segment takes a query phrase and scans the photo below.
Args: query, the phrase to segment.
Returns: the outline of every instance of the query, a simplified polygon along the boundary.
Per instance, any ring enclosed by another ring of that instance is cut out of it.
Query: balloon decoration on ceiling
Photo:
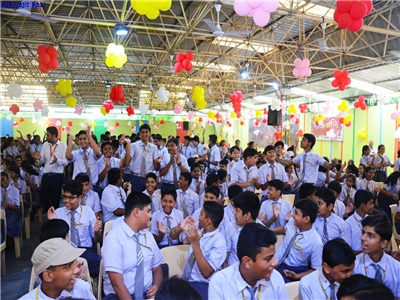
[[[175,114],[179,114],[183,112],[183,108],[182,105],[178,104],[175,104],[174,107],[174,112]]]
[[[126,63],[128,59],[126,53],[125,55],[125,50],[123,46],[121,45],[117,45],[113,43],[110,43],[107,48],[106,52],[106,56],[105,63],[107,67],[112,68],[110,67],[120,68]]]
[[[366,110],[367,106],[365,102],[365,97],[363,96],[359,96],[358,100],[354,103],[354,107],[357,109],[358,108],[362,110]]]
[[[200,109],[204,109],[207,105],[207,103],[204,98],[204,88],[203,88],[199,86],[194,86],[192,94],[192,100],[196,102],[196,108],[202,110]]]
[[[308,107],[308,105],[306,104],[299,104],[300,113],[305,113],[307,111]]]
[[[239,118],[241,117],[241,110],[242,106],[241,103],[244,97],[241,91],[236,91],[230,95],[230,100],[232,101],[232,105],[235,113],[238,119]]]
[[[280,105],[282,104],[280,100],[275,98],[273,100],[272,98],[270,109],[274,111],[280,111],[282,106]]]
[[[8,96],[11,98],[20,98],[23,94],[23,90],[21,86],[13,81],[10,81],[9,85],[7,86]]]
[[[75,107],[75,114],[80,115],[81,115],[83,110],[82,106],[78,105],[76,106]]]
[[[49,114],[49,107],[45,106],[43,107],[42,107],[41,111],[41,115],[45,117],[47,117]]]
[[[68,96],[65,100],[66,107],[67,106],[73,108],[75,107],[77,103],[77,99],[76,98],[72,96]]]
[[[128,116],[131,116],[135,114],[134,109],[135,108],[131,105],[126,108],[126,109]]]
[[[156,19],[159,15],[161,10],[162,11],[166,11],[170,9],[172,4],[172,0],[150,0],[146,1],[138,0],[131,0],[131,5],[134,10],[139,14],[141,15],[145,15],[148,19],[152,20]]]
[[[39,64],[38,68],[40,72],[44,73],[48,73],[50,69],[51,70],[55,70],[58,69],[59,65],[58,58],[57,59],[58,54],[58,50],[55,47],[51,46],[40,45],[37,47],[37,51]]]
[[[9,109],[9,111],[10,111],[15,115],[20,111],[19,106],[16,104],[12,104]]]
[[[356,32],[362,29],[364,23],[363,18],[367,16],[371,13],[373,6],[372,0],[363,0],[359,1],[353,0],[337,0],[336,5],[336,10],[334,14],[334,19],[335,21],[341,29],[348,29],[353,32]]]
[[[167,90],[166,89],[164,86],[160,86],[157,92],[156,91],[157,101],[160,102],[168,102],[169,91]]]
[[[43,105],[43,101],[38,99],[34,99],[36,100],[33,102],[33,106],[36,113],[37,112],[42,109]]]
[[[56,91],[58,91],[62,96],[66,96],[67,95],[72,94],[72,84],[71,80],[67,79],[60,79],[59,78],[58,83],[56,86]]]
[[[112,101],[110,100],[106,100],[103,104],[100,109],[101,113],[105,116],[106,115],[113,109],[114,109],[114,105]]]
[[[344,91],[345,90],[347,86],[351,84],[351,79],[350,79],[348,71],[344,70],[344,71],[337,70],[333,72],[334,79],[331,84],[333,88],[339,88],[340,91]]]
[[[309,66],[310,66],[310,61],[307,59],[302,60],[298,58],[297,57],[294,61],[294,67],[295,67],[292,72],[293,76],[301,78],[311,76],[312,72]]]
[[[193,69],[192,61],[194,58],[194,57],[193,53],[189,51],[186,54],[180,53],[177,54],[176,57],[177,62],[175,63],[174,68],[175,72],[179,73],[183,71],[184,69],[189,72]]]
[[[117,104],[121,103],[125,101],[125,97],[123,93],[123,87],[120,85],[118,85],[111,88],[110,94],[109,96],[112,101],[116,104]]]
[[[241,16],[246,16],[253,17],[254,23],[258,26],[263,27],[267,25],[270,19],[270,13],[274,12],[278,8],[279,4],[279,0],[234,0],[234,9],[237,14]]]

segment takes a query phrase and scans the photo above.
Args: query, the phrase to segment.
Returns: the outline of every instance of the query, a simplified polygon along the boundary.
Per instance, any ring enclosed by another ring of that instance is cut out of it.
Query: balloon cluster
[[[174,112],[175,114],[179,114],[183,112],[183,108],[182,105],[178,104],[175,104],[174,107]]]
[[[310,61],[307,59],[302,60],[298,58],[296,58],[294,62],[294,65],[295,67],[292,72],[293,76],[302,78],[305,77],[309,77],[312,73],[312,72],[309,66],[310,65]]]
[[[363,18],[367,16],[371,13],[373,6],[372,0],[363,0],[359,1],[353,0],[338,0],[336,4],[336,10],[334,14],[334,19],[338,25],[342,29],[348,29],[353,32],[357,32],[362,28],[364,23]]]
[[[306,104],[299,104],[300,113],[305,113],[307,111],[308,107],[308,105]]]
[[[324,120],[325,120],[325,116],[323,115],[316,115],[315,117],[314,115],[314,120],[317,124],[317,125],[321,126],[322,125]]]
[[[34,104],[33,102],[33,106],[36,113],[37,112],[42,109],[43,105],[43,101],[38,99],[35,99]]]
[[[150,0],[146,1],[138,0],[131,0],[131,5],[134,10],[139,14],[141,15],[145,15],[148,19],[152,20],[156,19],[159,15],[161,11],[165,11],[169,10],[172,4],[172,0]]]
[[[106,115],[113,109],[114,109],[114,105],[112,101],[110,100],[106,100],[103,104],[100,109],[101,113],[105,116]]]
[[[362,110],[366,110],[367,106],[365,102],[365,98],[364,96],[360,96],[357,101],[357,102],[354,103],[354,106],[356,109],[359,108]]]
[[[297,112],[296,106],[292,103],[292,105],[291,103],[288,109],[288,113],[291,114],[296,114]]]
[[[59,67],[59,63],[57,57],[58,53],[57,49],[56,49],[52,46],[39,45],[37,48],[38,59],[39,63],[38,69],[43,73],[48,73],[50,69],[51,70],[55,70]]]
[[[56,91],[57,91],[63,96],[65,96],[69,94],[72,94],[72,84],[71,80],[65,79],[60,79],[59,78],[58,83],[56,86]]]
[[[273,100],[272,98],[271,105],[271,110],[276,111],[280,111],[281,109],[281,101],[278,99],[274,98]]]
[[[345,71],[336,70],[333,74],[333,75],[335,79],[331,82],[332,87],[336,88],[338,87],[340,91],[344,91],[345,90],[347,86],[351,84],[351,79],[350,79],[348,71],[344,70]]]
[[[157,98],[158,102],[168,102],[169,91],[164,88],[166,87],[162,86],[161,86],[156,93]]]
[[[347,127],[350,127],[352,125],[352,121],[354,117],[353,114],[341,113],[343,114],[343,118],[340,118],[339,122],[342,124],[343,124]]]
[[[234,0],[234,9],[237,14],[241,16],[246,16],[253,17],[254,23],[258,26],[263,27],[267,25],[270,19],[270,13],[274,12],[278,8],[279,4],[279,0]]]
[[[357,136],[361,138],[361,139],[365,139],[367,134],[366,131],[366,129],[364,128],[362,128],[357,131]]]
[[[294,134],[298,137],[302,137],[304,134],[303,130],[301,129],[300,129]]]
[[[299,119],[297,115],[296,114],[292,114],[288,117],[290,118],[290,123],[293,124],[299,124]]]
[[[333,128],[329,130],[326,134],[326,135],[329,139],[333,139],[336,138],[337,134],[335,132]]]
[[[192,100],[196,102],[196,108],[199,109],[203,109],[206,107],[207,103],[204,98],[204,88],[203,88],[199,86],[194,86],[192,94]]]
[[[184,69],[189,72],[193,69],[192,61],[194,57],[193,53],[189,51],[185,54],[181,53],[179,53],[176,55],[176,59],[177,61],[174,66],[174,70],[179,73],[183,71]]]
[[[19,106],[16,104],[12,104],[9,109],[9,111],[10,111],[15,115],[20,111]]]
[[[125,97],[123,94],[123,87],[120,85],[119,85],[111,88],[110,95],[109,95],[111,100],[116,104],[121,103],[125,101]]]
[[[121,45],[117,45],[113,43],[110,43],[107,48],[106,52],[106,56],[105,63],[107,67],[112,68],[110,67],[121,68],[127,61],[127,55],[125,54],[125,50],[123,46]]]
[[[149,105],[145,104],[142,103],[139,107],[139,112],[140,110],[141,115],[146,115],[148,112]]]
[[[23,94],[23,90],[21,86],[13,81],[11,81],[7,87],[8,95],[11,98],[20,98]]]
[[[339,104],[337,108],[340,112],[341,111],[347,112],[350,108],[346,100],[342,100],[340,104]]]
[[[241,103],[243,99],[243,95],[241,91],[236,91],[230,95],[230,99],[231,99],[234,111],[237,117],[240,118],[241,116],[241,110],[242,106]]]
[[[75,107],[77,103],[77,99],[76,98],[72,96],[68,96],[65,100],[65,104],[69,107],[73,108]]]

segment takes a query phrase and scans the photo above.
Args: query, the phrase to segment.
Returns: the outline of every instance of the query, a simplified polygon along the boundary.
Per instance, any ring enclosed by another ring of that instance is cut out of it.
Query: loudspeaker
[[[188,131],[189,129],[189,122],[187,121],[183,121],[183,130]]]
[[[280,126],[282,123],[282,112],[280,111],[271,110],[271,106],[268,106],[268,120],[267,124],[269,125],[276,126]]]

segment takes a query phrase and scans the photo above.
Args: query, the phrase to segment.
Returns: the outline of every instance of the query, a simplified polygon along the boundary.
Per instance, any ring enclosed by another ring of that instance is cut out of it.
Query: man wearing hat
[[[76,260],[86,249],[75,248],[70,245],[67,241],[61,238],[52,238],[41,243],[35,250],[31,259],[35,273],[41,278],[41,284],[36,288],[19,299],[21,300],[44,299],[48,300],[55,299],[63,299],[67,298],[96,300],[94,296],[91,292],[89,283],[77,278],[79,269]]]

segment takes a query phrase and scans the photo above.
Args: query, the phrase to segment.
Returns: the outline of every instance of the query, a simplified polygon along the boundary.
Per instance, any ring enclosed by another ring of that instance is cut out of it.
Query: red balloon
[[[185,59],[185,55],[182,53],[178,53],[176,56],[176,60],[179,62],[181,62]]]
[[[344,122],[344,118],[340,118],[339,121],[339,123],[343,124]]]
[[[345,81],[345,84],[346,86],[351,84],[351,80],[348,76]]]
[[[333,74],[333,76],[337,79],[341,77],[342,75],[341,71],[339,70],[335,70]]]
[[[346,127],[350,127],[352,124],[352,122],[350,121],[346,124],[345,125]]]
[[[365,102],[365,97],[363,96],[359,96],[358,101],[361,102]]]
[[[177,61],[179,62],[175,63],[174,68],[175,72],[181,72],[183,71],[183,67],[181,63],[182,62]]]
[[[267,123],[267,119],[263,119],[262,121],[264,125],[265,124]]]
[[[340,78],[338,79],[337,80],[338,86],[346,85],[345,84],[345,79],[344,78]]]
[[[366,110],[367,106],[365,103],[362,103],[360,106],[361,110]]]
[[[354,105],[355,108],[360,108],[361,106],[362,105],[358,102],[355,102]]]
[[[337,24],[338,22],[338,20],[341,14],[341,11],[340,13],[337,9],[334,13],[333,18],[334,16],[334,20]]]
[[[55,70],[59,67],[59,63],[57,58],[52,58],[48,64],[49,69],[54,70]]]
[[[186,54],[186,59],[190,60],[189,61],[193,60],[194,56],[192,52],[188,51]]]
[[[185,58],[182,62],[182,66],[186,69],[188,65],[190,62],[190,60],[186,58],[186,60]]]
[[[342,29],[347,29],[352,23],[352,18],[350,14],[348,13],[345,13],[341,14],[338,20],[338,26]]]
[[[235,102],[238,98],[237,94],[235,93],[234,93],[230,95],[230,100],[231,98],[232,102]]]
[[[372,0],[362,0],[361,2],[365,4],[367,8],[366,16],[367,16],[371,13],[373,6]]]
[[[39,45],[37,48],[37,52],[39,55],[43,53],[47,53],[47,47],[44,45]]]
[[[342,77],[345,78],[347,78],[349,75],[348,71],[346,70],[345,69],[342,73]]]
[[[190,61],[187,67],[186,66],[186,71],[190,72],[193,68],[193,66],[191,62]]]
[[[352,19],[356,20],[361,19],[366,15],[367,11],[367,7],[364,3],[360,2],[354,2],[351,8],[350,13]]]
[[[337,81],[337,79],[334,79],[331,84],[333,86],[331,87],[337,88],[339,85]]]
[[[348,13],[350,10],[353,4],[353,1],[355,0],[338,0],[336,4],[337,10],[341,13]]]
[[[360,20],[353,20],[351,25],[350,25],[348,29],[353,32],[357,32],[357,31],[361,30],[362,26],[363,28],[364,23],[363,19],[358,19]]]
[[[346,88],[346,86],[344,85],[340,85],[339,88],[340,91],[344,91]]]
[[[44,73],[48,73],[49,71],[49,69],[48,65],[43,64],[39,64],[38,68],[40,72]]]
[[[50,56],[46,53],[42,53],[44,54],[40,54],[38,57],[38,60],[40,64],[44,64],[47,65],[50,61]]]
[[[47,54],[51,57],[49,58],[56,58],[58,54],[58,51],[52,46],[48,46],[47,50]]]

